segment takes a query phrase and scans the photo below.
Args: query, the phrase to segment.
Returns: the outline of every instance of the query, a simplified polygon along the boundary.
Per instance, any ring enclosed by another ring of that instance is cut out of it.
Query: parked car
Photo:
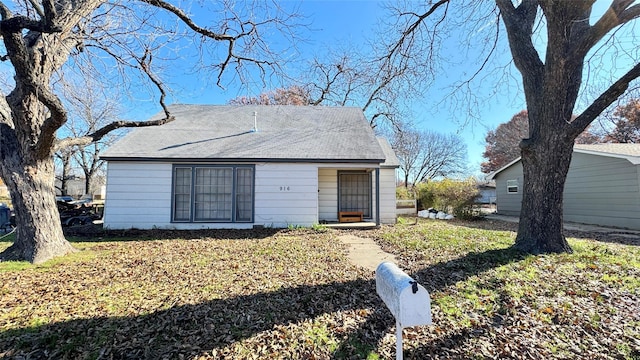
[[[10,208],[4,203],[0,203],[0,232],[4,233],[8,233],[12,231],[15,227],[15,217],[12,212]]]
[[[69,196],[56,196],[56,201],[59,202],[65,202],[69,203],[74,201],[73,197]]]
[[[62,226],[73,226],[91,224],[95,220],[100,219],[100,214],[99,216],[90,202],[74,201],[71,197],[71,201],[67,201],[69,197],[59,196],[57,199],[57,204]]]

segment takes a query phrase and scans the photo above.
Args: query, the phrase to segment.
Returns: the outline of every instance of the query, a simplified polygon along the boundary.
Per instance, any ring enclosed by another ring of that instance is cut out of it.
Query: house
[[[492,182],[480,183],[477,186],[477,188],[479,193],[479,197],[475,200],[477,204],[495,204],[496,200],[496,189],[495,182],[491,181]]]
[[[581,145],[575,144],[574,150],[565,185],[563,215],[565,221],[633,229],[640,229],[640,144],[609,144]],[[496,181],[497,213],[508,215],[519,215],[522,201],[523,172],[521,162],[517,159],[490,175]]]
[[[140,228],[167,228],[180,229],[309,226],[320,223],[340,221],[339,215],[344,215],[343,220],[374,222],[378,224],[395,222],[395,173],[399,163],[386,139],[376,137],[360,109],[352,107],[174,105],[169,108],[176,120],[161,126],[136,128],[111,147],[101,157],[108,162],[104,225],[112,229]]]

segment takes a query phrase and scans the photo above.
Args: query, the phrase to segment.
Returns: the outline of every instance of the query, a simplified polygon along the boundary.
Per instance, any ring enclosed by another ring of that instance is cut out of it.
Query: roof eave
[[[599,151],[591,150],[586,149],[574,148],[574,152],[582,153],[592,155],[604,156],[609,157],[625,159],[634,165],[640,165],[640,156],[636,156],[624,154],[615,153]]]
[[[291,163],[357,163],[382,164],[386,159],[334,159],[312,158],[166,158],[142,157],[102,156],[101,159],[108,161],[135,162],[178,162],[201,163],[209,163],[213,162],[220,163],[257,162],[266,163],[284,163],[282,162]]]

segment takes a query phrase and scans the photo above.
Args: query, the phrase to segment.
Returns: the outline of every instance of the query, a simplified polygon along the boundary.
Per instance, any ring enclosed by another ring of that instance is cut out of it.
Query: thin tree
[[[485,28],[490,24],[496,25],[493,38],[487,41],[489,58],[500,43],[501,29],[505,29],[513,63],[521,75],[529,121],[529,137],[519,143],[524,174],[523,197],[515,248],[534,254],[552,252],[572,252],[563,233],[563,192],[575,140],[606,108],[627,91],[629,84],[640,76],[640,63],[636,52],[618,52],[629,56],[626,72],[618,74],[601,66],[587,67],[589,60],[604,52],[638,47],[637,38],[632,37],[616,42],[624,33],[620,26],[633,23],[640,15],[640,5],[631,0],[613,0],[603,15],[594,19],[594,1],[526,0],[496,0],[493,8],[486,9],[487,2],[463,2],[457,9],[467,15],[462,17],[447,17],[456,3],[449,0],[442,0],[429,4],[420,11],[402,10],[397,17],[403,20],[399,39],[387,45],[389,62],[413,61],[430,49],[437,49],[441,36],[438,32],[440,26],[447,21],[462,21]],[[585,75],[595,77],[598,70],[609,71],[608,84],[595,98],[587,99],[588,93],[583,91]],[[471,81],[488,66],[487,60],[471,76]],[[580,94],[587,105],[579,112],[576,106]],[[536,45],[545,48],[541,52]]]
[[[237,77],[244,79],[249,64],[263,75],[278,70],[277,57],[265,43],[260,30],[271,25],[287,35],[294,34],[287,25],[293,18],[275,9],[256,3],[255,8],[233,8],[231,3],[206,3],[211,6],[218,6],[217,21],[210,22],[206,27],[198,25],[184,10],[163,0],[118,1],[94,0],[32,0],[18,2],[14,8],[0,1],[0,32],[6,53],[0,55],[0,60],[9,61],[14,73],[13,89],[5,96],[0,96],[0,174],[8,187],[16,215],[16,241],[0,255],[0,260],[26,260],[36,264],[75,250],[64,237],[55,203],[53,155],[57,150],[74,146],[83,146],[100,140],[117,128],[161,125],[173,120],[164,103],[166,92],[159,74],[154,72],[154,64],[174,56],[166,48],[173,40],[191,36],[196,50],[201,52],[202,66],[215,72],[215,82],[222,85],[228,69],[234,69]],[[157,90],[164,115],[160,120],[144,122],[116,121],[79,138],[69,137],[59,140],[55,134],[68,121],[68,112],[60,95],[54,91],[52,84],[70,71],[87,78],[95,77],[126,90],[135,80],[146,79],[146,84]],[[119,76],[130,81],[122,85],[113,81]],[[161,14],[166,14],[174,21],[167,21]]]
[[[60,92],[64,94],[68,104],[69,113],[68,120],[61,130],[73,138],[80,138],[93,133],[100,128],[112,122],[117,120],[120,110],[121,97],[112,91],[90,81],[84,81],[80,84],[69,81],[59,83]],[[106,148],[113,143],[122,135],[122,131],[115,130],[107,134],[99,140],[85,145],[78,145],[59,150],[56,155],[70,153],[67,166],[81,172],[84,178],[84,187],[83,194],[91,194],[94,190],[92,186],[94,177],[105,165],[104,160],[100,159],[100,153]]]
[[[56,179],[60,185],[55,187],[60,193],[62,195],[68,195],[69,193],[68,185],[70,180],[73,180],[75,177],[72,171],[72,161],[73,153],[74,149],[62,149],[55,153],[56,167],[59,167],[58,174],[56,174]]]

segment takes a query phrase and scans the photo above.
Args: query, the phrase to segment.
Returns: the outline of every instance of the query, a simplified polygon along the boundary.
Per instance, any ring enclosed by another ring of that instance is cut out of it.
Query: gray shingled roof
[[[636,156],[640,157],[640,144],[616,143],[607,143],[603,144],[578,144],[574,145],[574,149],[579,150],[591,151],[612,154],[631,156]]]
[[[640,165],[640,144],[622,143],[605,143],[603,144],[574,144],[574,151],[584,153],[625,159],[635,165]],[[521,160],[520,156],[514,160],[487,176],[488,179],[494,179],[497,174],[510,167]]]
[[[400,166],[400,162],[387,139],[383,137],[378,137],[378,140],[382,148],[385,155],[386,161],[380,166],[387,167],[393,167],[395,168]]]
[[[107,150],[101,157],[108,160],[139,160],[236,161],[240,160],[259,161],[326,161],[383,163],[386,157],[383,149],[360,109],[353,107],[291,106],[230,106],[208,105],[172,105],[169,109],[176,119],[172,122],[161,126],[136,128]],[[257,112],[257,132],[253,132],[254,122],[254,111]]]

